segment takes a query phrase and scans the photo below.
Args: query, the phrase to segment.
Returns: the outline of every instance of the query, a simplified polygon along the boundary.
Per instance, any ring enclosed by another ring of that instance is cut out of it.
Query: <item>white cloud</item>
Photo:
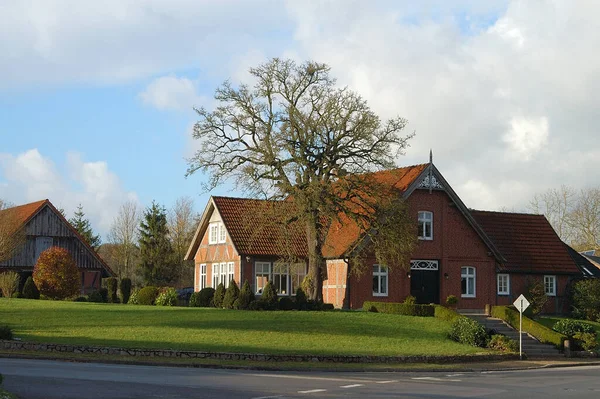
[[[108,167],[107,162],[85,162],[80,154],[71,152],[66,154],[66,171],[61,172],[50,158],[44,156],[36,149],[32,149],[17,155],[0,153],[0,176],[5,181],[0,187],[0,198],[7,200],[15,204],[22,204],[48,198],[55,206],[65,209],[68,216],[72,215],[78,204],[82,204],[84,212],[91,222],[94,229],[103,234],[107,232],[121,204],[128,200],[138,201],[136,193],[124,190],[119,179]]]
[[[511,119],[510,124],[510,128],[503,137],[503,141],[509,145],[512,150],[516,151],[518,156],[525,160],[530,160],[536,153],[540,151],[547,142],[549,133],[548,130],[548,121],[546,117],[542,117],[538,119],[528,118],[516,117]]]
[[[144,91],[139,94],[140,98],[145,104],[150,105],[160,110],[190,110],[194,107],[199,107],[201,103],[205,103],[207,99],[198,95],[196,87],[194,82],[187,78],[171,76],[164,76],[154,80],[148,84]]]

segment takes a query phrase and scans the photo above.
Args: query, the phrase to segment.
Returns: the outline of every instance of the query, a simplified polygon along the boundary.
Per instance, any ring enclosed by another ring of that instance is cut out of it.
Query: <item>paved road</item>
[[[460,398],[477,397],[502,398],[600,398],[600,366],[542,369],[524,371],[471,373],[347,373],[267,372],[101,364],[18,359],[0,359],[0,371],[5,377],[3,387],[24,399],[117,398],[237,398],[254,399],[281,398]]]

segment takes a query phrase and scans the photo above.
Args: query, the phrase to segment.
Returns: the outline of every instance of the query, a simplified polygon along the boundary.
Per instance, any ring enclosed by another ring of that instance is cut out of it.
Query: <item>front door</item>
[[[439,304],[439,295],[440,283],[438,263],[437,261],[421,261],[411,261],[411,295],[415,297],[418,304],[425,304],[434,303]]]

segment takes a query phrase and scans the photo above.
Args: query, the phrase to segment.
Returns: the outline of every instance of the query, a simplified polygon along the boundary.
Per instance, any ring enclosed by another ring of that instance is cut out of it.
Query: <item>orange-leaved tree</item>
[[[79,271],[74,260],[67,249],[57,247],[51,247],[41,253],[33,272],[33,279],[41,294],[49,298],[59,300],[75,296],[79,293]]]

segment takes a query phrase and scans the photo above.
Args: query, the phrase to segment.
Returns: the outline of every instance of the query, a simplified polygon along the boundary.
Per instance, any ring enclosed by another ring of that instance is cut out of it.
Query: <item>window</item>
[[[201,289],[206,288],[207,278],[207,266],[206,264],[202,264],[201,263],[200,268],[199,288],[201,291]]]
[[[507,274],[498,274],[497,277],[497,294],[500,295],[509,295],[510,293],[510,282],[509,275]]]
[[[418,211],[418,224],[419,222],[418,238],[422,240],[433,240],[433,213],[428,211]]]
[[[234,281],[234,262],[229,262],[227,265],[227,282],[228,286],[229,284],[233,279]]]
[[[213,264],[212,265],[212,287],[216,289],[219,283],[219,264],[217,263]]]
[[[290,291],[291,295],[295,295],[296,291],[300,286],[306,275],[306,264],[302,263],[298,263],[294,264],[291,264],[289,269],[290,279]]]
[[[42,252],[52,247],[53,243],[53,238],[51,237],[36,237],[35,244],[36,245],[35,250],[35,256],[36,262]]]
[[[544,278],[545,294],[549,296],[556,296],[556,276],[552,275],[545,275]]]
[[[375,264],[373,267],[373,296],[388,296],[388,271],[387,267],[380,265]]]
[[[219,223],[219,243],[225,243],[226,241],[226,231],[225,227],[223,223]]]
[[[229,282],[227,279],[227,264],[225,263],[220,263],[220,267],[219,282],[223,284],[225,288],[227,288],[229,284]]]
[[[219,223],[210,223],[209,228],[209,245],[218,243],[218,239]]]
[[[280,263],[275,263],[273,266],[273,283],[275,287],[278,294],[287,295],[288,293],[288,285],[289,275],[288,264]]]
[[[255,262],[255,289],[257,294],[262,294],[263,289],[266,284],[270,278],[271,264],[267,262]]]
[[[461,297],[476,297],[476,275],[474,267],[461,267],[461,284],[462,290]]]

